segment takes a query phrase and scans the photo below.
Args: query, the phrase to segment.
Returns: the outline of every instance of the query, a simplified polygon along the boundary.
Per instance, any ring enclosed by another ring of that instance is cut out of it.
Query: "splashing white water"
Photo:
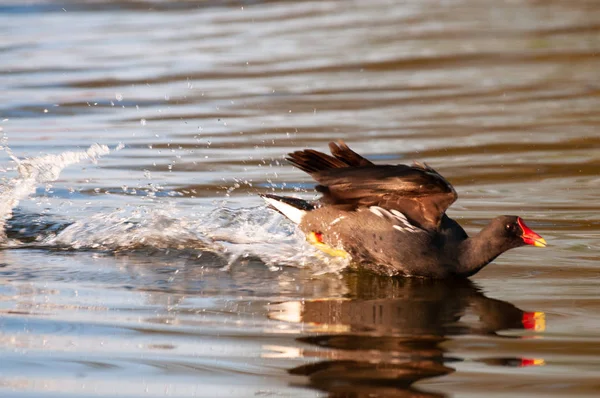
[[[203,234],[219,244],[229,256],[229,265],[240,259],[250,257],[258,258],[267,265],[273,268],[281,266],[305,266],[309,264],[324,266],[328,259],[306,242],[304,235],[291,223],[284,220],[282,216],[275,212],[264,207],[258,207],[233,210],[224,208],[214,211],[204,218],[200,228]]]
[[[222,258],[226,268],[241,260],[252,258],[259,259],[272,269],[277,269],[281,266],[310,267],[317,273],[337,272],[347,266],[346,260],[332,259],[307,243],[302,233],[278,214],[264,207],[239,209],[235,210],[220,208],[202,213],[181,215],[178,210],[162,201],[160,209],[144,205],[133,209],[129,208],[98,214],[77,221],[67,226],[49,224],[39,230],[47,231],[45,236],[38,235],[30,245],[73,250],[96,250],[116,253],[141,250],[148,253],[159,250],[166,254],[172,251],[184,252],[186,256],[201,257],[203,253],[211,252]],[[16,164],[17,176],[0,185],[0,242],[8,243],[5,227],[19,201],[34,193],[37,185],[55,181],[65,167],[86,160],[96,162],[98,158],[111,152],[107,146],[95,144],[85,151],[21,159],[14,155],[4,142],[0,142],[0,146]]]
[[[106,214],[97,214],[88,218],[74,222],[55,236],[51,236],[44,241],[44,245],[77,250],[98,250],[115,252],[122,251],[130,251],[146,248],[168,250],[210,250],[210,244],[189,225],[186,221],[176,218],[174,210],[159,209],[139,207],[133,211],[122,209]]]
[[[78,163],[84,160],[89,160],[95,163],[98,158],[107,154],[111,151],[106,145],[93,144],[88,150],[79,152],[65,152],[58,155],[49,155],[32,158],[18,159],[6,144],[6,139],[0,145],[0,149],[3,149],[17,165],[18,176],[7,181],[4,185],[0,185],[0,241],[6,241],[5,227],[7,219],[11,218],[13,209],[18,205],[19,201],[27,197],[34,192],[37,185],[54,181],[58,178],[62,170],[68,166]]]
[[[98,250],[112,252],[125,252],[137,250],[160,250],[166,253],[173,251],[185,252],[189,256],[201,257],[203,253],[210,252],[218,255],[222,258],[226,268],[241,260],[249,258],[257,258],[272,269],[277,269],[281,266],[305,267],[310,265],[316,273],[337,272],[348,265],[343,259],[332,259],[317,250],[307,243],[302,233],[276,213],[263,207],[231,210],[226,208],[221,208],[208,212],[185,217],[179,217],[178,210],[171,208],[155,209],[141,206],[133,211],[121,210],[106,214],[99,214],[72,224],[56,235],[48,238],[43,242],[44,246],[65,248],[79,250]]]

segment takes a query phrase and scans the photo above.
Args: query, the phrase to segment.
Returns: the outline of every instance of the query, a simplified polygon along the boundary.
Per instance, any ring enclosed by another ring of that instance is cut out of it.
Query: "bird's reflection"
[[[288,370],[291,374],[307,376],[311,386],[329,393],[331,397],[370,397],[374,396],[413,397],[438,397],[444,395],[420,390],[412,384],[423,379],[441,376],[454,372],[452,363],[463,359],[450,357],[441,344],[456,335],[496,335],[500,330],[515,329],[539,331],[544,329],[544,313],[526,312],[507,302],[486,297],[474,283],[468,280],[454,281],[437,281],[414,279],[393,279],[367,274],[348,274],[346,281],[349,293],[345,299],[327,299],[280,303],[272,308],[269,314],[272,318],[294,322],[301,322],[313,325],[319,333],[297,339],[310,345],[301,354],[307,358],[316,358],[320,360]],[[530,358],[490,358],[480,361],[488,364],[506,366],[525,366],[542,364],[542,360]]]

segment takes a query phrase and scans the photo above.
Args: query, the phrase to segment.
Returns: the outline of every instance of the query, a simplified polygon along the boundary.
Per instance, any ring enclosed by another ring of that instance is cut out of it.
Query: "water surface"
[[[600,115],[600,5],[594,1],[367,1],[211,1],[65,1],[4,2],[0,7],[0,126],[5,137],[0,155],[2,214],[8,217],[0,267],[0,393],[13,397],[118,396],[298,396],[365,397],[598,396],[600,372],[600,267]],[[343,271],[343,264],[325,261],[287,221],[265,208],[257,194],[271,191],[313,198],[311,178],[283,162],[284,154],[300,148],[326,149],[328,140],[344,139],[357,151],[378,162],[426,161],[454,183],[460,199],[448,212],[473,234],[497,214],[519,214],[550,243],[547,249],[521,248],[507,253],[467,282],[434,282],[391,279]]]

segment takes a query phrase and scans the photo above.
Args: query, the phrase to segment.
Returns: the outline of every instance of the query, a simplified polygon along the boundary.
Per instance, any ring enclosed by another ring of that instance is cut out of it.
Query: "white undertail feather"
[[[296,224],[300,224],[302,219],[307,212],[307,211],[297,208],[288,204],[269,197],[263,196],[263,198],[267,203],[280,212],[289,219]]]

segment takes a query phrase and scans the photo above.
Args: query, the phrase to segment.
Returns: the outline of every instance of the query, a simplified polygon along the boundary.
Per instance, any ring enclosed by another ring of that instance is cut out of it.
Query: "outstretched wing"
[[[319,184],[316,189],[324,194],[322,200],[326,204],[352,208],[376,206],[400,211],[413,223],[424,229],[437,229],[446,210],[457,198],[456,192],[450,183],[432,168],[425,164],[416,163],[412,166],[402,165],[376,165],[354,152],[342,142],[330,144],[332,156],[313,150],[299,151],[289,154],[288,160],[297,167],[311,175]]]

